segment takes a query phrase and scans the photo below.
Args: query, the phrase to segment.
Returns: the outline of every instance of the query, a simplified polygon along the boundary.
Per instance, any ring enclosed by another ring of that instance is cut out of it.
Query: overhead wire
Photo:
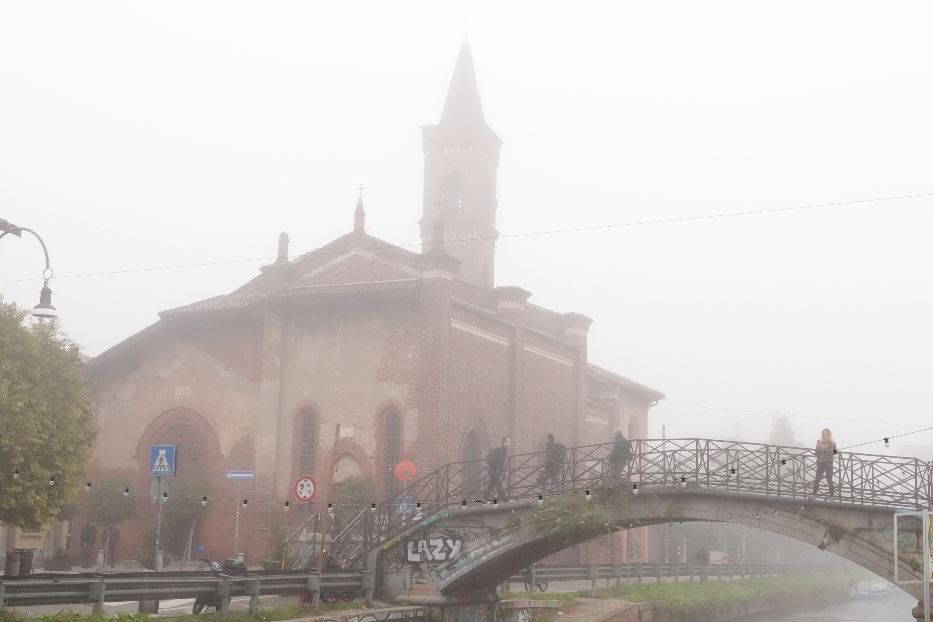
[[[460,240],[445,240],[442,244],[446,246],[484,241],[573,233],[679,223],[792,212],[813,209],[872,204],[891,201],[897,201],[933,197],[933,192],[921,193],[789,206],[681,216],[616,223],[579,226],[545,230],[478,236]],[[265,256],[157,266],[147,266],[56,275],[56,279],[80,278],[146,272],[197,268],[266,261],[273,261],[275,257]],[[423,249],[432,243],[418,242],[419,243],[377,245],[358,249],[365,251],[374,251],[394,249]],[[345,250],[333,251],[318,250],[289,257],[290,261],[313,256],[332,256],[344,254]],[[39,280],[35,277],[20,278],[0,280],[0,283],[13,283]]]

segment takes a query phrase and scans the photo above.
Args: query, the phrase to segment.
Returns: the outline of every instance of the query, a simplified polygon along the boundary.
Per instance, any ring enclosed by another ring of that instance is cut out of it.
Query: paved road
[[[73,605],[51,605],[17,608],[17,611],[30,616],[50,613],[51,614],[66,610],[84,614],[92,614],[92,607],[88,605]],[[160,601],[159,616],[170,617],[185,613],[191,613],[194,599],[168,599]],[[125,613],[134,613],[138,611],[138,601],[126,601],[124,602],[109,602],[105,604],[104,612],[108,614]],[[261,607],[276,607],[297,604],[297,597],[265,596],[259,598]],[[246,596],[232,598],[230,607],[230,611],[244,611],[248,609],[250,598]]]

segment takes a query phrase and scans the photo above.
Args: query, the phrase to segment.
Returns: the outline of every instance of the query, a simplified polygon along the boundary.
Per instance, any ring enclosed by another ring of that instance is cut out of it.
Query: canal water
[[[746,622],[913,622],[911,611],[918,601],[899,590],[892,590],[892,592],[876,599],[866,600],[854,599],[845,604],[831,607],[821,610],[774,617],[755,618]]]

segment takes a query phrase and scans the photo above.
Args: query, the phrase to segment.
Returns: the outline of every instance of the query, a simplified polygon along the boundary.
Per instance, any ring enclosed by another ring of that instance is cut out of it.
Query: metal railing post
[[[231,582],[229,577],[223,576],[218,582],[216,587],[219,607],[218,612],[222,620],[224,618],[228,610],[231,598]]]
[[[260,590],[260,577],[250,577],[248,584],[248,592],[250,596],[249,607],[249,612],[254,615],[258,610],[258,601]]]
[[[309,575],[307,581],[307,589],[310,595],[312,607],[316,607],[320,604],[321,590],[321,572],[316,572]]]
[[[93,611],[96,615],[102,613],[105,600],[106,590],[106,585],[105,580],[102,576],[98,581],[89,584],[89,600],[94,601]]]

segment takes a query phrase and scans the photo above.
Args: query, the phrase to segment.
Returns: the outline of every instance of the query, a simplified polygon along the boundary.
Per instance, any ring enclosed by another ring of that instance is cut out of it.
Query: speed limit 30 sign
[[[312,501],[316,495],[317,489],[317,485],[313,477],[309,475],[301,475],[296,479],[293,490],[296,500],[300,503],[308,503]]]

